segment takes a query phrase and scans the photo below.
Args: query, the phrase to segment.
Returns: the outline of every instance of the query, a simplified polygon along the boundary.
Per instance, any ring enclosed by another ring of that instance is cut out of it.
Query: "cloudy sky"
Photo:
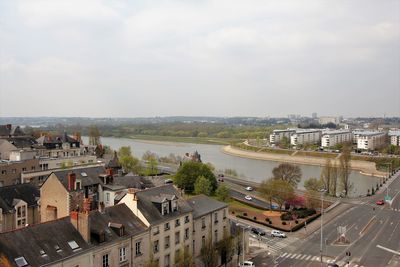
[[[368,116],[400,116],[400,0],[379,0],[283,1],[188,0],[166,1],[147,0],[141,1],[106,1],[42,0],[14,1],[0,0],[0,116],[44,116],[139,117],[182,115],[226,116],[285,116],[291,113],[309,115],[314,111],[321,115]]]

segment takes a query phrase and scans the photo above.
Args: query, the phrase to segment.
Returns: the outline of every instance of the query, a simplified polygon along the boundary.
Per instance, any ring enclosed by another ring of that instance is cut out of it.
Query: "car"
[[[243,263],[239,263],[238,266],[239,267],[255,267],[255,264],[251,261],[244,261]]]
[[[266,233],[261,229],[257,228],[253,228],[252,227],[251,232],[256,235],[265,236]]]
[[[253,200],[252,199],[252,197],[248,195],[247,194],[244,198],[249,201]]]
[[[165,182],[165,184],[173,184],[173,180],[171,179],[166,179]]]
[[[224,179],[221,177],[219,177],[218,180],[220,182],[224,182]]]
[[[328,263],[327,267],[339,267],[339,265],[335,263]]]
[[[253,191],[253,188],[249,186],[244,189],[247,191]]]
[[[218,177],[224,177],[224,174],[218,174]]]
[[[384,200],[379,200],[375,203],[378,205],[384,205]]]
[[[271,236],[274,237],[276,237],[285,238],[286,236],[283,232],[276,230],[272,230],[271,232]]]

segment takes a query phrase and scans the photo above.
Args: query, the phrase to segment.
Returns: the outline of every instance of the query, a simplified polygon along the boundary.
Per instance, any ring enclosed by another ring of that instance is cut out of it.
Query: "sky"
[[[310,116],[315,111],[321,116],[342,115],[346,117],[367,116],[400,116],[400,0],[350,0],[258,1],[214,0],[126,1],[122,0],[106,1],[45,0],[12,1],[0,0],[0,116],[152,117],[157,116],[269,116],[274,117],[298,114]]]

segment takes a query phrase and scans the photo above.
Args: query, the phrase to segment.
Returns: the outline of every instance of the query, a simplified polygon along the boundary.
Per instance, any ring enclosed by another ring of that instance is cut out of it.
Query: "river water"
[[[187,143],[161,142],[144,141],[125,138],[103,137],[101,139],[102,144],[110,146],[112,149],[117,150],[122,146],[130,146],[135,157],[141,158],[146,151],[150,151],[160,156],[167,156],[171,153],[182,156],[186,153],[192,153],[197,150],[200,154],[203,162],[205,163],[209,162],[215,166],[216,170],[234,169],[241,178],[253,181],[260,182],[272,176],[272,169],[280,164],[277,162],[242,158],[225,154],[221,152],[222,146],[218,145],[197,144]],[[357,171],[352,171],[350,178],[353,185],[352,189],[349,194],[350,197],[355,197],[360,195],[364,195],[379,182],[378,178],[361,174]],[[300,165],[302,172],[302,180],[297,187],[302,188],[304,180],[312,177],[319,178],[321,173],[322,167],[318,166],[304,165]],[[88,137],[82,137],[84,143],[88,143]]]

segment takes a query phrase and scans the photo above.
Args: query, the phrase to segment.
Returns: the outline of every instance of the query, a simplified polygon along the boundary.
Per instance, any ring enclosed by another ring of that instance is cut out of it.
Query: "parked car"
[[[253,188],[249,186],[244,189],[247,191],[253,191]]]
[[[263,229],[256,228],[252,228],[251,231],[253,234],[257,235],[264,236],[266,235],[265,231],[261,230]]]
[[[239,267],[255,267],[255,264],[251,261],[244,261],[243,263],[239,263],[238,266]]]
[[[328,263],[328,265],[326,266],[331,267],[339,267],[339,265],[335,263]]]
[[[375,203],[378,205],[384,205],[384,200],[379,200]]]
[[[276,230],[272,230],[271,232],[271,236],[274,237],[276,237],[285,238],[286,236],[283,232]]]
[[[252,197],[248,195],[247,194],[244,198],[249,201],[253,200],[252,199]]]
[[[165,182],[165,184],[173,184],[173,180],[171,179],[166,179]]]

